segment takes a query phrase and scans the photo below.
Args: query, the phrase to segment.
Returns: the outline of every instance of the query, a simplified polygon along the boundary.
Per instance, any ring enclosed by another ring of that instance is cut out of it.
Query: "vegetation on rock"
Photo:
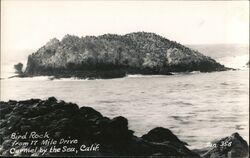
[[[107,78],[122,77],[128,74],[150,74],[148,75],[159,74],[168,75],[172,72],[185,72],[196,71],[207,72],[228,70],[225,67],[209,57],[205,56],[198,52],[173,41],[167,39],[153,33],[141,32],[137,32],[124,35],[106,34],[98,37],[93,36],[79,37],[72,35],[67,35],[60,41],[55,38],[51,40],[36,52],[29,56],[25,73],[30,76],[43,75],[51,75],[59,77],[70,77],[93,78]]]

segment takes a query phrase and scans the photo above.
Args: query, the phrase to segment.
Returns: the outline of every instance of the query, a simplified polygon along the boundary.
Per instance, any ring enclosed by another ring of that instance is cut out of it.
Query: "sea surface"
[[[129,121],[129,128],[135,131],[135,135],[140,136],[146,133],[151,129],[159,126],[167,128],[171,130],[182,140],[190,144],[190,148],[195,148],[206,147],[207,143],[215,139],[225,137],[237,131],[244,139],[248,141],[249,129],[249,70],[245,65],[249,58],[248,54],[227,55],[226,50],[224,54],[216,57],[218,61],[232,67],[239,68],[237,71],[230,71],[207,73],[201,73],[197,72],[176,74],[171,76],[165,76],[161,75],[153,76],[131,75],[123,78],[103,80],[79,80],[74,78],[50,80],[48,76],[29,78],[13,78],[9,79],[5,76],[13,75],[13,70],[8,68],[11,64],[6,61],[2,64],[1,73],[1,96],[0,100],[7,101],[11,99],[22,100],[32,98],[38,98],[45,99],[51,96],[55,96],[59,100],[76,103],[80,106],[90,106],[101,112],[104,115],[112,118],[120,115],[126,117]]]

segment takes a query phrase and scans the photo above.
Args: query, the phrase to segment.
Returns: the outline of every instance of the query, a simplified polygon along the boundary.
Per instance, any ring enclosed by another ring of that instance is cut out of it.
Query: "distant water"
[[[228,67],[234,68],[241,69],[246,67],[246,64],[249,60],[249,45],[239,44],[213,44],[208,45],[190,45],[189,47],[199,51],[205,55],[207,55],[215,59],[222,64]]]
[[[140,136],[155,127],[160,126],[171,129],[182,140],[187,142],[194,148],[205,147],[208,142],[214,139],[230,135],[234,132],[238,132],[243,136],[245,140],[248,140],[249,130],[249,69],[245,68],[242,60],[241,66],[241,70],[233,71],[206,73],[200,73],[196,72],[188,74],[178,74],[171,76],[153,76],[131,75],[125,78],[105,80],[78,80],[73,78],[57,80],[49,80],[49,77],[19,78],[5,79],[1,80],[1,100],[6,101],[10,99],[20,100],[32,98],[39,98],[44,99],[48,97],[53,96],[66,101],[76,103],[80,106],[89,106],[93,107],[104,115],[110,117],[123,116],[129,119],[129,128],[135,131],[136,135]],[[9,64],[4,64],[1,68],[6,75],[13,75],[13,70],[7,69]],[[240,57],[245,54],[239,54]]]

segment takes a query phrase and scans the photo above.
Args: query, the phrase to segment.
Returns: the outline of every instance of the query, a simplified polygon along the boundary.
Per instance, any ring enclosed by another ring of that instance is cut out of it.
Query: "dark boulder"
[[[81,107],[80,110],[80,112],[83,117],[90,118],[97,118],[102,117],[102,114],[99,112],[90,107]]]
[[[118,117],[116,117],[109,121],[109,122],[103,132],[103,137],[107,138],[106,140],[111,142],[118,143],[121,141],[129,141],[129,139],[131,139],[133,132],[134,131],[128,130],[128,123],[127,119],[121,116]]]
[[[187,145],[187,143],[180,140],[179,140],[177,136],[175,135],[168,129],[160,127],[156,127],[148,132],[148,133],[142,136],[143,139],[149,142],[151,142],[158,145],[158,146],[161,150],[160,155],[161,154],[167,154],[165,153],[164,152],[166,148],[169,149],[165,151],[170,151],[170,154],[168,155],[175,155],[177,154],[179,156],[183,155],[186,156],[199,157],[199,155],[189,150],[185,145]],[[160,153],[155,153],[154,155],[158,155]],[[178,149],[178,152],[176,152],[176,149]],[[162,149],[164,150],[162,151],[161,151]]]
[[[128,120],[125,118],[121,116],[117,117],[116,117],[111,120],[109,125],[110,125],[111,128],[123,130],[128,130]]]
[[[216,144],[214,146],[205,153],[203,154],[202,155],[203,158],[218,158],[216,157],[225,158],[248,158],[249,154],[249,147],[246,141],[237,133],[233,133],[232,135],[221,139],[217,141],[213,141],[212,144]]]
[[[142,138],[148,141],[160,143],[168,141],[170,142],[174,142],[178,144],[187,145],[189,145],[186,142],[180,141],[176,135],[175,135],[168,129],[160,127],[157,127],[151,130],[146,134],[142,136]]]
[[[50,97],[42,103],[45,105],[46,105],[50,106],[57,103],[57,99],[54,97]]]

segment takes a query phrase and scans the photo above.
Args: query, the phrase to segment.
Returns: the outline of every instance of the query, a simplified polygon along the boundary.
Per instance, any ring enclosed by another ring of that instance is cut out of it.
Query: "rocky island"
[[[154,33],[140,32],[135,32],[124,35],[108,34],[97,36],[78,37],[73,35],[66,35],[60,42],[57,38],[52,39],[46,44],[28,57],[28,61],[25,71],[21,73],[20,77],[41,76],[54,76],[58,78],[76,77],[81,78],[114,78],[123,77],[129,74],[134,74],[153,75],[158,74],[165,75],[169,75],[173,72],[187,72],[196,71],[207,72],[228,70],[228,69],[211,58],[176,42],[167,39]]]
[[[0,155],[5,157],[10,156],[20,156],[24,157],[33,156],[72,156],[76,157],[89,156],[99,157],[104,156],[115,157],[119,156],[146,157],[186,157],[197,158],[201,157],[206,158],[244,158],[248,157],[248,152],[249,148],[247,143],[237,132],[230,136],[211,142],[212,145],[201,149],[191,150],[186,147],[187,143],[181,140],[168,129],[160,127],[155,128],[151,130],[146,134],[141,137],[135,136],[129,128],[127,119],[121,116],[116,117],[111,119],[104,116],[99,112],[90,107],[84,107],[79,108],[75,103],[67,103],[63,101],[58,101],[55,97],[51,97],[46,100],[34,99],[19,101],[11,100],[7,102],[0,101]]]

